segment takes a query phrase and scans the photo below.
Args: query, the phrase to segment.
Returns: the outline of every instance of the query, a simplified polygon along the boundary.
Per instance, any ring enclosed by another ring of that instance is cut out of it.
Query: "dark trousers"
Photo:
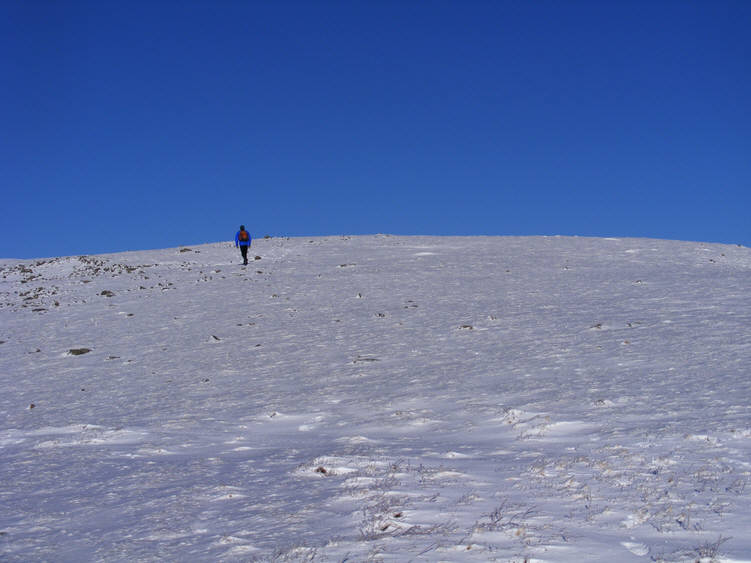
[[[248,245],[240,245],[240,249],[243,260],[243,262],[246,266],[248,264],[248,260],[247,256],[249,247]]]

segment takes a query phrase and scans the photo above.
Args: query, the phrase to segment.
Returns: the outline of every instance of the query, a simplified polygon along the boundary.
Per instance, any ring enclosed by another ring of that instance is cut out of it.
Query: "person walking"
[[[245,230],[245,226],[241,224],[240,229],[236,234],[235,239],[235,246],[240,248],[241,253],[243,260],[243,264],[246,265],[248,264],[248,250],[251,245],[252,240],[250,234]]]

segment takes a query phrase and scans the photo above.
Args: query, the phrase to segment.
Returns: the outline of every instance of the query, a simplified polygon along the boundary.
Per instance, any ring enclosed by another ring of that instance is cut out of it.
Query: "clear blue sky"
[[[388,233],[411,234],[631,236],[751,244],[751,1],[715,1],[279,2],[76,2],[5,0],[0,5],[0,182],[2,186],[0,257],[23,258],[157,248],[232,239],[241,222],[256,236]]]

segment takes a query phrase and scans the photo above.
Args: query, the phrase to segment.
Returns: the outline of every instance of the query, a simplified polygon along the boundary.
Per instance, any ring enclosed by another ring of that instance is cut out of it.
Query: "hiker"
[[[245,230],[245,226],[241,224],[240,229],[236,234],[235,239],[235,246],[240,248],[241,253],[243,260],[243,264],[246,265],[248,264],[248,250],[251,245],[252,240],[250,234]]]

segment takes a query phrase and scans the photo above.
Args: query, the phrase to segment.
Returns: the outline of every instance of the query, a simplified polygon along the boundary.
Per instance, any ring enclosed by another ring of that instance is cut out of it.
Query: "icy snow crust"
[[[380,237],[268,238],[253,243],[250,266],[239,265],[239,253],[229,243],[111,255],[0,262],[0,558],[4,561],[604,561],[751,561],[751,250],[735,246],[637,239]]]

